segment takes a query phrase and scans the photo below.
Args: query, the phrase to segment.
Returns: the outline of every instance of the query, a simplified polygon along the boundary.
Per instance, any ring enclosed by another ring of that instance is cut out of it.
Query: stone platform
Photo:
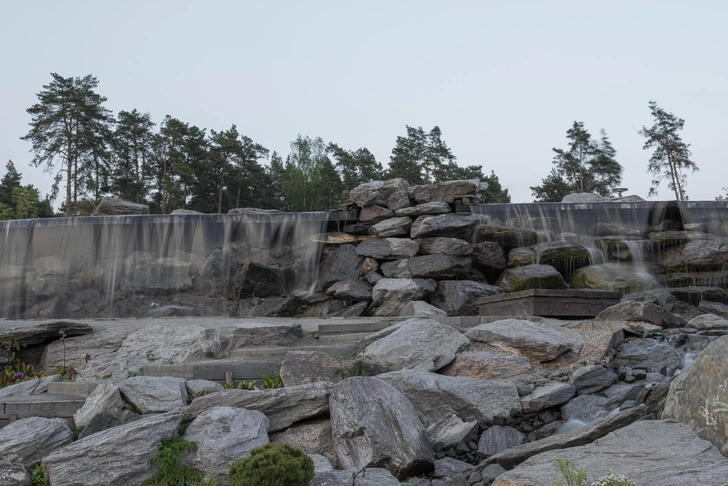
[[[597,290],[580,290],[531,289],[527,290],[478,298],[479,312],[480,316],[536,316],[562,318],[592,318],[606,308],[619,303],[623,293]]]

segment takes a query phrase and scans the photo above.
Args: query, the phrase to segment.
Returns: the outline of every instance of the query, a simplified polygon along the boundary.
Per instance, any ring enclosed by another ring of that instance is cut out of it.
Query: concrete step
[[[47,393],[50,394],[73,396],[86,399],[91,393],[102,381],[86,381],[84,382],[53,382],[48,385]]]
[[[148,365],[143,368],[143,376],[167,376],[184,378],[188,380],[201,379],[223,382],[230,381],[252,381],[261,380],[264,375],[273,375],[279,373],[283,356],[248,360],[235,359],[215,360],[210,360],[169,365]]]
[[[246,360],[251,359],[283,357],[291,351],[316,351],[325,353],[331,356],[349,356],[356,351],[356,345],[344,343],[342,344],[305,346],[289,347],[284,346],[272,347],[250,347],[237,349],[232,351],[231,357]]]
[[[46,393],[41,394],[16,397],[6,397],[0,398],[0,428],[16,420],[30,417],[61,418],[73,425],[73,414],[84,405],[85,399],[77,396]]]

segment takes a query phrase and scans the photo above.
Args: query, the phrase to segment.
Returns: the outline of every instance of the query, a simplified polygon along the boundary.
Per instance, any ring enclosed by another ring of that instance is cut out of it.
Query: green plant
[[[637,486],[626,477],[622,475],[615,474],[610,471],[608,471],[607,475],[591,483],[591,486]]]
[[[284,386],[281,375],[278,373],[274,375],[263,375],[262,379],[263,381],[262,389],[266,389],[281,388]]]
[[[223,389],[234,389],[251,390],[255,390],[255,381],[234,381],[231,383],[227,383],[223,384]]]
[[[152,350],[148,350],[145,355],[148,360],[151,361],[156,361],[157,359],[155,356],[153,351]]]
[[[143,370],[139,369],[141,370],[133,371],[128,371],[127,376],[127,377],[131,378],[130,377],[142,376],[143,372]]]
[[[17,354],[21,347],[15,340],[11,340],[7,343],[2,345],[2,352],[5,357],[6,363],[0,376],[0,388],[16,384],[28,380],[45,376],[44,371],[36,371],[33,366],[22,362],[18,359]]]
[[[230,468],[229,481],[230,486],[307,486],[314,476],[314,465],[312,459],[301,450],[282,443],[276,443],[263,446],[252,450],[250,456],[244,459],[234,462]]]
[[[169,439],[163,439],[158,451],[154,456],[153,462],[160,467],[153,477],[145,482],[143,486],[186,486],[199,485],[210,486],[214,485],[214,479],[205,482],[202,473],[197,469],[182,464],[184,453],[197,452],[197,443],[190,441],[185,441],[177,435]]]
[[[206,358],[210,359],[214,357],[214,352],[208,349],[209,350],[206,350],[204,354]]]
[[[45,477],[43,465],[39,464],[31,469],[31,481],[33,486],[46,486],[47,484]]]
[[[73,436],[73,441],[76,441],[85,428],[85,426],[81,426],[77,427],[73,426],[71,429]]]
[[[107,374],[102,376],[102,380],[110,379],[112,376],[112,374]]]
[[[590,486],[589,483],[587,474],[585,468],[577,468],[574,462],[563,458],[562,456],[557,456],[553,463],[557,470],[561,473],[565,480],[560,480],[555,484],[558,486]]]

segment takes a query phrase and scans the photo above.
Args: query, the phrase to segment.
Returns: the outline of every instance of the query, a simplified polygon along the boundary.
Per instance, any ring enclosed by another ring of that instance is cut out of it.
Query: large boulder
[[[602,366],[594,365],[588,365],[575,370],[569,379],[569,384],[576,386],[576,393],[580,395],[595,393],[614,384],[617,380],[617,375],[612,371]]]
[[[410,319],[393,333],[374,342],[365,348],[361,354],[363,359],[388,366],[390,370],[413,369],[428,371],[435,371],[447,365],[454,359],[457,352],[471,342],[456,329],[430,319]]]
[[[121,396],[118,386],[109,380],[105,380],[96,386],[86,400],[83,406],[74,413],[74,422],[77,427],[84,427],[84,432],[93,422],[101,422],[114,426],[122,424],[123,407],[126,405]]]
[[[167,412],[177,410],[187,405],[187,392],[185,379],[181,378],[171,377],[135,376],[122,381],[118,386],[119,391],[126,401],[135,407],[139,412],[143,414]]]
[[[317,472],[309,486],[400,486],[401,483],[386,469],[376,468],[367,468],[362,470],[358,475],[358,471],[344,470]]]
[[[451,213],[452,209],[449,204],[442,202],[429,202],[410,207],[399,209],[395,212],[398,216],[405,216],[416,217],[424,215],[435,215]]]
[[[330,294],[339,299],[350,301],[372,301],[372,285],[367,282],[357,279],[348,279],[343,281],[338,282],[330,287],[325,293]]]
[[[583,339],[577,332],[569,330],[540,325],[531,321],[511,319],[506,319],[486,324],[482,324],[471,329],[465,336],[474,341],[484,342],[539,362],[547,362],[565,355],[571,355],[572,359],[576,359],[584,343]]]
[[[184,416],[195,417],[207,410],[220,406],[240,408],[260,411],[268,417],[270,424],[268,431],[273,432],[285,429],[293,423],[325,413],[329,410],[329,396],[332,387],[331,383],[318,382],[303,385],[261,390],[241,390],[237,389],[225,390],[196,398],[183,410]]]
[[[317,382],[329,382],[334,383],[340,380],[345,371],[345,367],[352,365],[349,361],[342,358],[337,358],[320,351],[299,351],[293,350],[286,354],[281,365],[280,372],[281,377],[285,386],[291,386],[307,384]]]
[[[643,302],[628,300],[609,307],[600,312],[594,320],[610,321],[645,322],[667,328],[683,327],[688,323],[685,319],[670,313],[662,307],[649,302]]]
[[[447,312],[423,301],[413,301],[406,304],[402,309],[399,314],[400,317],[421,317],[428,318],[447,317]]]
[[[470,280],[442,280],[437,283],[437,289],[432,298],[432,304],[447,312],[448,316],[471,316],[478,315],[478,298],[503,293],[502,288]]]
[[[560,272],[550,265],[533,264],[508,269],[501,273],[496,285],[500,287],[506,292],[514,292],[532,289],[566,289],[566,284]]]
[[[0,430],[0,458],[13,463],[21,464],[29,470],[41,461],[41,459],[57,449],[71,443],[73,439],[73,434],[65,420],[58,418],[29,417],[12,422]]]
[[[355,251],[357,255],[364,257],[369,257],[380,260],[395,260],[401,258],[407,258],[416,255],[419,249],[419,245],[417,242],[407,238],[372,238],[363,242],[357,246]]]
[[[362,184],[356,187],[349,192],[350,197],[354,203],[362,207],[377,205],[386,205],[387,199],[384,194],[384,183],[381,181],[374,181]]]
[[[341,465],[346,469],[357,470],[366,467],[375,466],[384,467],[400,479],[429,472],[433,469],[434,453],[428,441],[425,428],[419,418],[411,402],[393,386],[376,378],[364,377],[353,377],[339,383],[331,393],[331,417],[334,446]]]
[[[690,426],[699,436],[708,440],[721,450],[722,454],[728,456],[728,390],[725,385],[728,380],[728,336],[723,336],[710,343],[696,358],[694,362],[673,381],[666,399],[663,417],[676,419]]]
[[[570,275],[576,269],[589,265],[591,261],[591,257],[589,251],[583,246],[574,242],[564,241],[554,241],[536,244],[533,248],[537,256],[537,263],[547,265],[551,265],[564,275]]]
[[[434,216],[427,215],[419,216],[412,225],[410,234],[412,238],[440,237],[453,237],[468,240],[479,220],[476,216],[462,215],[445,214]]]
[[[408,236],[413,220],[407,216],[402,217],[395,217],[387,219],[375,224],[368,230],[369,234],[380,238],[402,236]]]
[[[525,396],[533,392],[536,387],[548,383],[548,380],[535,371],[525,358],[515,355],[486,352],[459,353],[453,362],[441,370],[439,373],[450,376],[464,376],[483,380],[502,381],[514,384],[518,390],[519,395]]]
[[[446,237],[433,237],[429,238],[423,238],[419,240],[420,249],[418,250],[423,254],[441,254],[456,257],[469,255],[472,251],[470,244],[466,241],[458,238]]]
[[[285,443],[302,450],[308,454],[335,455],[333,444],[331,422],[328,418],[304,421],[296,423],[284,430],[270,434],[269,438],[272,443]]]
[[[14,341],[22,346],[42,343],[48,340],[59,340],[61,331],[65,333],[68,338],[87,335],[93,332],[93,328],[89,324],[66,321],[48,321],[50,322],[30,323],[19,325],[8,326],[0,330],[0,343],[7,343]]]
[[[252,449],[265,445],[269,441],[267,433],[269,422],[265,415],[258,411],[227,407],[218,407],[207,410],[199,415],[191,422],[182,438],[197,443],[197,449],[185,457],[185,464],[193,467],[201,471],[207,479],[215,478],[217,484],[223,486],[228,485],[228,473],[233,462],[249,456]]]
[[[101,201],[91,214],[91,216],[122,215],[149,214],[149,206],[111,197],[103,197]]]
[[[435,184],[419,185],[409,187],[409,191],[410,197],[419,203],[438,202],[452,203],[457,196],[463,196],[472,195],[478,191],[479,180],[454,180]]]
[[[633,265],[617,263],[605,263],[587,266],[574,271],[571,281],[571,287],[577,289],[594,289],[614,291],[620,291],[624,293],[639,292],[654,287],[656,282],[654,277],[644,270]]]
[[[345,244],[340,246],[325,258],[319,269],[319,278],[317,284],[317,289],[321,290],[326,289],[338,281],[350,279],[358,279],[363,259],[355,250],[354,245],[349,244]]]
[[[303,338],[303,331],[301,325],[297,322],[266,320],[242,320],[233,330],[230,346],[231,349],[236,349],[248,346],[288,346],[294,344],[298,341]]]
[[[706,300],[702,300],[698,306],[698,310],[704,312],[718,316],[725,319],[728,319],[728,306],[722,303],[718,302],[714,302]]]
[[[32,486],[31,476],[23,465],[10,462],[9,461],[0,459],[0,484],[7,486]]]
[[[25,381],[2,388],[0,388],[0,397],[15,397],[35,395],[47,392],[48,386],[50,383],[62,381],[63,376],[56,374],[53,375]]]
[[[388,208],[376,205],[375,205],[362,208],[359,217],[360,222],[367,224],[374,225],[390,218],[394,217],[394,213]]]
[[[703,331],[703,330],[707,330],[728,329],[728,320],[715,314],[702,314],[691,319],[686,326]]]
[[[535,388],[529,395],[525,396],[521,399],[521,404],[524,411],[532,412],[536,412],[565,403],[575,395],[576,391],[576,387],[569,384],[558,382],[552,382]]]
[[[91,435],[59,449],[43,458],[42,463],[49,484],[83,484],[88,485],[103,484],[126,485],[141,484],[152,477],[158,468],[153,459],[163,439],[168,439],[178,434],[182,416],[177,413],[169,413],[152,415],[130,423],[116,427]]]
[[[532,230],[523,229],[504,226],[492,225],[479,225],[476,230],[477,238],[481,241],[492,241],[497,243],[502,247],[504,252],[507,253],[516,248],[536,245],[538,238],[537,233]]]
[[[261,264],[254,262],[249,262],[233,277],[233,285],[236,290],[237,297],[241,298],[256,297],[267,297],[284,295],[293,279],[293,275],[290,269],[285,270],[280,268]]]
[[[377,377],[393,386],[405,395],[414,406],[421,421],[426,427],[430,443],[445,442],[443,435],[448,433],[447,426],[453,416],[463,422],[479,422],[492,421],[494,417],[510,417],[512,413],[522,411],[517,388],[513,384],[492,382],[473,378],[446,376],[419,370],[402,370],[379,375]]]
[[[428,297],[436,290],[436,284],[432,281],[421,279],[416,279],[398,278],[394,279],[382,278],[376,282],[372,290],[373,303],[377,308],[376,314],[383,316],[396,316],[408,302],[422,299]]]
[[[435,254],[429,255],[416,256],[409,258],[385,263],[381,265],[381,270],[386,278],[422,278],[445,279],[455,279],[464,276],[467,270],[463,262],[450,256]]]
[[[662,258],[660,263],[665,273],[705,271],[712,270],[722,270],[724,266],[728,263],[728,239],[717,239],[697,240],[690,241],[684,245],[668,253]]]
[[[613,365],[619,367],[623,366],[635,369],[639,369],[658,372],[664,368],[667,370],[674,370],[681,367],[682,361],[682,357],[679,351],[672,346],[664,342],[660,342],[654,339],[649,338],[631,342],[623,343],[619,347],[613,360]]]
[[[168,295],[187,291],[193,288],[193,283],[191,275],[191,263],[178,260],[171,257],[169,258],[159,258],[149,261],[141,261],[131,266],[122,278],[122,287],[132,293],[139,293],[149,296]]]
[[[86,363],[86,357],[90,355],[90,359],[117,351],[128,336],[138,329],[135,327],[117,324],[106,328],[95,329],[93,333],[87,335],[67,338],[64,343],[59,340],[51,342],[45,347],[41,360],[41,366],[47,374],[55,372],[58,366],[63,366],[65,357],[65,365],[77,368]]]
[[[518,467],[499,476],[492,486],[514,486],[519,485],[550,486],[563,477],[553,464],[558,456],[586,470],[591,478],[603,477],[610,472],[627,477],[632,483],[642,485],[681,486],[688,484],[723,486],[728,472],[728,460],[708,442],[697,437],[688,426],[672,421],[640,421],[613,432],[590,444],[561,450],[554,450],[536,455]]]
[[[492,280],[501,272],[506,269],[506,261],[504,253],[501,247],[497,243],[490,241],[483,241],[472,246],[472,259],[477,268]]]

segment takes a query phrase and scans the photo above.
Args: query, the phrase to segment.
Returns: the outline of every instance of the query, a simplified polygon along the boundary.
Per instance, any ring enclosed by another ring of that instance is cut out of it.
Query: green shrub
[[[169,439],[163,439],[158,451],[154,456],[153,462],[160,467],[153,477],[145,482],[143,486],[164,486],[187,485],[213,485],[215,482],[213,478],[205,483],[202,473],[196,469],[182,464],[185,452],[197,452],[197,443],[190,441],[185,441],[177,435]]]
[[[314,462],[304,452],[287,444],[266,444],[266,445],[252,450],[250,456],[232,464],[229,476],[229,486],[307,486],[314,477]]]
[[[626,477],[622,475],[618,475],[608,471],[607,475],[603,477],[592,482],[591,486],[637,486]]]
[[[576,466],[574,462],[563,458],[562,456],[558,456],[553,462],[554,466],[562,474],[563,479],[556,482],[556,486],[637,486],[626,477],[622,475],[615,474],[610,471],[603,477],[590,482],[586,470]]]

